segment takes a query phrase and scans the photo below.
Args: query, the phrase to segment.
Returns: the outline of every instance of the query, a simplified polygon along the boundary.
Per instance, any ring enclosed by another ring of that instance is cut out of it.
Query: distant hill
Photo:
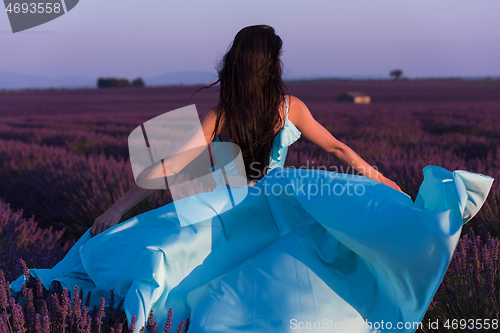
[[[51,77],[39,75],[26,74],[13,72],[0,72],[0,89],[36,89],[59,88],[96,88],[98,77]],[[146,86],[155,86],[176,85],[183,84],[187,85],[192,84],[208,84],[216,81],[218,77],[216,72],[204,71],[175,71],[156,76],[143,78],[145,82]],[[284,81],[307,80],[332,80],[332,78],[312,78],[292,76],[284,76]],[[333,80],[348,80],[353,78],[333,78]],[[121,78],[125,76],[118,76]]]
[[[12,72],[0,72],[0,90],[25,89],[71,88],[97,88],[97,77],[76,77],[72,76],[60,77],[52,77]],[[185,84],[185,85],[196,84],[207,84],[217,81],[217,73],[214,71],[175,71],[156,76],[143,78],[145,82],[146,86],[161,86]],[[350,81],[393,80],[388,77],[378,76],[364,76],[360,75],[349,77],[306,77],[292,76],[284,75],[284,81]],[[500,78],[497,76],[488,78],[484,77],[444,78],[411,78],[411,80],[431,80],[460,81],[464,80],[497,82]],[[137,77],[131,77],[128,79],[134,79]],[[123,76],[118,77],[123,78]]]
[[[36,75],[12,72],[0,72],[0,89],[36,89],[59,88],[97,88],[97,77],[51,77],[40,75]],[[217,78],[217,72],[201,71],[176,71],[157,76],[146,78],[144,80],[147,86],[177,85],[180,84],[196,84],[214,82]]]
[[[72,77],[51,77],[11,72],[0,72],[0,89],[18,89],[35,88],[39,89],[52,88],[66,88],[89,87],[96,87],[96,78]]]

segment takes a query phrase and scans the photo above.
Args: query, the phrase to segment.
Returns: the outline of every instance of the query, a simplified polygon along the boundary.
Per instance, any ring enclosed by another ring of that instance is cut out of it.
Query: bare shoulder
[[[205,119],[208,120],[215,121],[215,118],[218,116],[219,110],[218,104],[211,107],[204,112],[200,118],[201,120]]]
[[[299,98],[296,96],[292,95],[288,95],[290,100],[290,106],[294,105],[296,107],[306,107],[305,103]]]
[[[301,122],[302,119],[303,121],[304,116],[310,115],[310,112],[308,108],[302,100],[297,97],[292,95],[288,95],[289,103],[289,110],[288,117],[290,121],[296,125]]]
[[[213,133],[215,129],[215,125],[216,121],[219,111],[218,105],[215,105],[206,110],[201,116],[200,118],[200,122],[206,138],[207,142],[211,142],[213,139]]]

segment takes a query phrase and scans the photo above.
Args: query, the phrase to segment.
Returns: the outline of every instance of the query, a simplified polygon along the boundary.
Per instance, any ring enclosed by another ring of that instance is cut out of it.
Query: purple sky
[[[401,68],[408,77],[449,76],[500,76],[500,1],[494,0],[473,1],[469,0],[386,0],[262,1],[198,0],[194,1],[166,0],[82,0],[72,11],[55,20],[23,32],[12,34],[5,11],[0,12],[0,72],[4,71],[51,76],[94,76],[149,77],[180,70],[214,71],[215,63],[224,53],[237,32],[244,26],[256,24],[268,24],[273,26],[284,41],[283,61],[287,75],[297,77],[334,76],[346,77],[359,75],[374,76],[387,76],[390,69]]]

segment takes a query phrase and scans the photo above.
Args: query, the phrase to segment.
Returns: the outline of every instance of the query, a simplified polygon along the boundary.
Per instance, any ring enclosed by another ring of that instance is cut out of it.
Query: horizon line
[[[282,82],[294,82],[298,83],[301,82],[306,83],[311,82],[326,82],[339,81],[337,82],[354,81],[360,82],[363,81],[388,81],[393,82],[416,81],[473,81],[500,82],[500,76],[485,76],[469,77],[451,76],[449,77],[420,77],[414,78],[404,77],[400,79],[376,77],[371,78],[369,77],[363,78],[341,77],[328,77],[306,78],[287,79]],[[182,83],[158,85],[146,85],[143,87],[114,87],[100,88],[96,86],[82,86],[62,87],[26,88],[14,88],[12,89],[0,88],[0,92],[15,91],[40,90],[68,90],[91,89],[93,90],[115,88],[123,88],[127,89],[134,88],[138,89],[151,88],[190,86],[202,86],[213,82],[206,82],[204,83]]]

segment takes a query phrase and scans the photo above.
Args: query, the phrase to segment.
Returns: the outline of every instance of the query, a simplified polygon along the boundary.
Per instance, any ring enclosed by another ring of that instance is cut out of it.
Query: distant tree
[[[144,87],[145,85],[145,84],[142,78],[139,77],[135,79],[132,82],[132,86],[139,87]]]
[[[130,82],[126,79],[108,78],[98,78],[97,83],[98,88],[117,87],[127,87],[131,86]]]
[[[129,80],[125,79],[118,79],[117,82],[117,86],[120,87],[127,87],[132,85],[130,83]]]
[[[395,80],[399,80],[403,73],[403,71],[399,69],[395,70],[394,70],[390,72],[390,76],[394,77]]]

